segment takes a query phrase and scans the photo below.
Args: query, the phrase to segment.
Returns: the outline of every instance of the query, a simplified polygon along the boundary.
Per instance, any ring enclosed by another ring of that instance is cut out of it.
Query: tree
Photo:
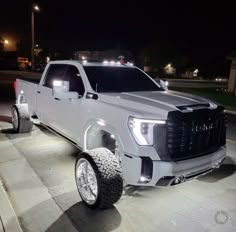
[[[188,56],[178,49],[172,44],[165,42],[159,43],[154,41],[154,42],[147,45],[147,46],[142,49],[141,54],[141,58],[143,65],[147,65],[150,66],[151,71],[155,73],[153,75],[163,74],[163,70],[166,66],[166,65],[171,63],[176,69],[176,75],[181,75],[186,69],[190,64],[190,60]]]

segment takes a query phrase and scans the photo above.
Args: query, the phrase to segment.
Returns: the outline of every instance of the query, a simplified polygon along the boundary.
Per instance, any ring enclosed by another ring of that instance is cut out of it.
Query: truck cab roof
[[[50,61],[49,64],[57,64],[64,63],[62,64],[69,63],[78,63],[84,66],[91,66],[112,67],[125,67],[134,68],[133,64],[129,62],[124,64],[121,64],[120,61],[106,61],[106,60],[102,62],[93,61],[79,60],[61,60],[59,61]]]

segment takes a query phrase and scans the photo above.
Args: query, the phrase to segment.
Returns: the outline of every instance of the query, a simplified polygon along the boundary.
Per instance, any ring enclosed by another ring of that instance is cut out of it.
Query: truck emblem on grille
[[[213,123],[208,123],[210,124],[206,123],[202,123],[204,124],[197,124],[193,125],[192,130],[192,132],[202,132],[212,130],[214,127]]]

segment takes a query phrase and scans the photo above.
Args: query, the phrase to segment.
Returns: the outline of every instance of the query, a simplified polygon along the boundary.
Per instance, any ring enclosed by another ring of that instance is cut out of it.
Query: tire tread
[[[18,115],[18,128],[16,130],[17,133],[28,133],[32,131],[33,125],[32,121],[30,120],[30,116],[28,112],[28,106],[27,108],[26,104],[16,104],[12,107],[15,107]]]
[[[105,148],[97,148],[92,150],[91,150],[81,154],[83,157],[83,155],[91,157],[98,170],[97,169],[97,173],[99,176],[98,182],[99,186],[99,189],[98,198],[95,204],[93,205],[86,204],[90,207],[103,209],[105,208],[109,208],[120,199],[121,196],[123,191],[123,181],[121,167],[118,160],[111,151]]]

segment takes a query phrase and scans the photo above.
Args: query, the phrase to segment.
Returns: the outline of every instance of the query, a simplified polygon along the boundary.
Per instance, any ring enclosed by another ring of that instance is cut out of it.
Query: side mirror
[[[53,91],[56,92],[69,92],[69,81],[55,80],[53,82]]]
[[[166,81],[160,80],[160,84],[161,86],[164,90],[168,90],[168,81]]]
[[[54,80],[53,83],[53,95],[55,99],[75,99],[79,98],[79,94],[76,92],[69,91],[69,82],[67,81]]]

